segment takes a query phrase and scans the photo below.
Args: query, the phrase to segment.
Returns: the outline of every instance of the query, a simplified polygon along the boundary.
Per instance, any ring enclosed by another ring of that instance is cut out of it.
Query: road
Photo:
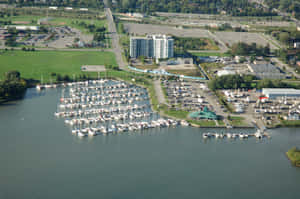
[[[104,0],[105,10],[105,14],[107,18],[108,26],[108,31],[109,31],[112,43],[112,47],[114,54],[115,52],[116,59],[120,69],[127,70],[128,68],[126,67],[127,65],[124,61],[122,57],[123,50],[119,42],[119,38],[118,34],[116,30],[116,26],[113,19],[112,13],[109,7],[108,8],[108,4],[107,0]]]

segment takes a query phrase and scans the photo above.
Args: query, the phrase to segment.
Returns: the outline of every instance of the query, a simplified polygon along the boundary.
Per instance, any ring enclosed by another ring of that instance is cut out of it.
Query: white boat
[[[208,134],[204,133],[202,136],[204,137],[202,138],[206,138],[205,139],[209,137]]]
[[[88,133],[89,136],[96,136],[98,134],[90,129]]]
[[[36,86],[37,91],[38,90],[39,91],[45,89],[45,87],[39,84]]]
[[[83,133],[80,131],[79,131],[77,135],[80,137],[84,137],[87,136],[87,135]]]
[[[261,139],[263,136],[260,130],[257,130],[257,131],[254,135],[256,138]]]

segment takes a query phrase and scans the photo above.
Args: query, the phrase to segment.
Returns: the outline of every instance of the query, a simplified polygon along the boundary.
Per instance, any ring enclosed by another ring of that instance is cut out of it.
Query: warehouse
[[[278,68],[271,64],[248,64],[248,67],[251,73],[257,77],[257,78],[262,79],[282,79],[286,78],[285,74],[281,73],[281,72]]]
[[[291,88],[263,88],[262,93],[267,97],[271,99],[274,99],[278,97],[296,98],[300,98],[300,90],[295,89]]]

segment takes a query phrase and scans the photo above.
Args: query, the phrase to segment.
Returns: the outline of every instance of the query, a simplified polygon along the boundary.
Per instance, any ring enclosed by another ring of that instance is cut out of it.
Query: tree
[[[8,81],[13,81],[20,80],[20,72],[16,71],[10,71],[6,73],[5,76],[5,80]]]
[[[283,32],[279,34],[279,39],[282,43],[287,44],[289,43],[290,36],[289,33],[285,32]]]

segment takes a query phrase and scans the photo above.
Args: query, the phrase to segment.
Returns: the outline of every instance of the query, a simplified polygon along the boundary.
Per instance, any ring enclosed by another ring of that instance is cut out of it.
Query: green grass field
[[[42,75],[45,82],[50,81],[51,73],[54,72],[63,75],[68,75],[72,77],[73,75],[88,74],[81,72],[80,66],[85,65],[117,65],[115,57],[113,53],[109,52],[90,52],[68,51],[42,51],[28,52],[17,50],[12,51],[7,51],[0,54],[0,76],[2,79],[5,72],[12,70],[18,70],[24,78],[32,78],[40,81]],[[92,75],[96,76],[96,73],[89,73]]]

